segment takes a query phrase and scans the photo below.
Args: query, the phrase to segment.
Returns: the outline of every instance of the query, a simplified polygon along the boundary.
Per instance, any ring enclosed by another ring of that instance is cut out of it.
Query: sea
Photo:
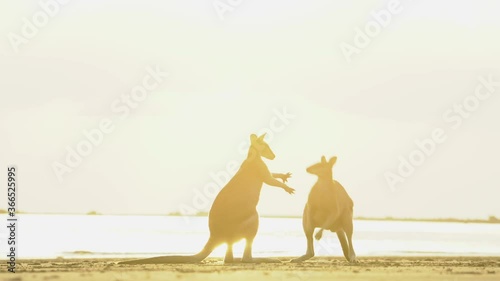
[[[123,258],[178,254],[183,255],[194,254],[201,250],[209,236],[207,217],[174,216],[118,216],[96,215],[33,215],[23,214],[18,216],[16,228],[17,259],[47,258]],[[384,256],[500,256],[500,224],[390,221],[375,221],[355,220],[353,242],[357,257]],[[259,231],[253,245],[253,257],[291,257],[303,255],[306,249],[306,242],[300,218],[261,218]],[[323,238],[315,243],[316,256],[342,256],[342,252],[336,233],[324,232]],[[7,227],[1,227],[0,240],[1,257],[5,259],[9,249]],[[235,257],[241,256],[244,248],[244,240],[234,245]],[[224,257],[226,245],[222,245],[212,253],[211,257]],[[7,226],[7,217],[3,214],[0,218]]]

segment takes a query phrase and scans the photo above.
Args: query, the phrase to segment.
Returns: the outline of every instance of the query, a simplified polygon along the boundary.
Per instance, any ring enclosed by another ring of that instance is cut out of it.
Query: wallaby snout
[[[275,158],[275,154],[269,149],[268,151],[264,151],[262,155],[264,157],[270,160],[274,160]]]
[[[316,175],[318,171],[318,170],[316,166],[318,165],[315,165],[308,167],[306,170],[307,173],[311,174]]]
[[[337,158],[336,156],[332,157],[329,161],[327,161],[325,156],[322,156],[321,160],[322,161],[309,167],[306,170],[308,173],[319,176],[327,176],[331,175],[333,166],[336,162]]]
[[[264,140],[264,138],[266,134],[264,132],[264,134],[259,137],[258,137],[254,134],[251,135],[251,147],[255,148],[255,152],[259,154],[261,156],[270,160],[271,160],[275,159],[275,155],[269,146]]]

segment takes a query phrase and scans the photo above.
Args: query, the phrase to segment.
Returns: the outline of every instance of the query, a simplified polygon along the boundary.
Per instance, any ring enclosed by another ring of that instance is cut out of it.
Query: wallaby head
[[[309,167],[306,170],[308,173],[316,175],[321,178],[332,178],[332,169],[337,160],[336,156],[332,157],[329,161],[327,161],[325,156],[322,156],[321,160],[322,161]]]
[[[251,146],[258,154],[259,155],[268,159],[272,160],[275,158],[275,154],[272,151],[269,146],[264,140],[264,138],[266,134],[265,133],[259,137],[256,136],[258,135],[253,134],[250,136]]]

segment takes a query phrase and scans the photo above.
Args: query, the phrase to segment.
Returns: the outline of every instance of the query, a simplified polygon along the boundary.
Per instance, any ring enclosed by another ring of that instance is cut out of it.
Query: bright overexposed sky
[[[500,81],[500,22],[498,1],[400,1],[400,11],[348,62],[340,46],[343,42],[354,46],[358,31],[374,20],[371,12],[386,9],[391,1],[273,1],[243,1],[220,16],[214,7],[215,1],[91,1],[74,0],[50,8],[54,15],[21,45],[12,46],[12,36],[22,36],[26,23],[44,11],[38,1],[1,1],[0,8],[0,165],[0,182],[6,183],[6,165],[14,164],[19,168],[19,209],[29,212],[85,213],[92,210],[108,214],[164,214],[177,211],[183,205],[207,212],[213,199],[204,188],[227,170],[227,163],[241,163],[246,156],[241,152],[251,133],[260,133],[267,128],[280,126],[266,138],[277,157],[267,163],[272,172],[293,172],[289,185],[297,190],[293,197],[278,188],[263,186],[259,208],[261,214],[300,215],[315,177],[304,172],[306,167],[319,161],[321,156],[338,156],[333,176],[344,185],[355,202],[355,215],[364,216],[485,218],[490,215],[500,216],[500,179],[498,173],[500,154],[500,86],[457,123],[457,113],[444,114],[474,95],[482,77]],[[93,151],[59,181],[53,167],[54,162],[65,163],[67,147],[74,148],[85,139],[83,131],[97,129],[102,119],[112,120],[114,128]],[[447,136],[414,172],[391,189],[386,179],[387,172],[397,173],[401,157],[408,159],[418,148],[415,143],[431,136],[440,127]],[[148,72],[156,67],[170,74],[125,117],[111,108],[112,104],[141,84]],[[277,115],[284,110],[294,117],[284,123]],[[0,198],[0,208],[6,209],[6,191]]]

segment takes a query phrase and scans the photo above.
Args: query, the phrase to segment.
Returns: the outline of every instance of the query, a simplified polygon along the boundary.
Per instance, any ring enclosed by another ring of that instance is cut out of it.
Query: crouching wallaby
[[[338,157],[333,157],[327,162],[325,157],[323,156],[320,163],[310,166],[306,171],[317,176],[318,180],[312,188],[309,195],[303,214],[303,227],[307,241],[307,250],[306,254],[291,261],[294,262],[301,262],[314,257],[313,236],[314,228],[321,228],[314,237],[318,240],[321,239],[323,230],[325,229],[337,233],[345,258],[350,262],[356,262],[356,256],[354,251],[352,242],[353,226],[353,202],[342,185],[333,178],[332,168]]]
[[[224,262],[229,263],[234,262],[232,248],[234,243],[246,239],[246,245],[241,262],[279,262],[279,260],[265,259],[252,259],[252,245],[259,226],[259,216],[256,209],[263,183],[282,188],[289,194],[293,194],[295,190],[284,184],[292,174],[271,174],[261,157],[272,160],[276,157],[269,146],[264,140],[265,134],[259,137],[253,134],[249,137],[251,142],[247,157],[234,177],[224,186],[215,199],[209,213],[209,224],[210,236],[205,246],[198,254],[190,256],[165,256],[121,262],[123,264],[149,264],[172,263],[196,263],[205,259],[218,245],[227,244],[227,249]],[[279,182],[276,178],[280,178],[283,182]]]

